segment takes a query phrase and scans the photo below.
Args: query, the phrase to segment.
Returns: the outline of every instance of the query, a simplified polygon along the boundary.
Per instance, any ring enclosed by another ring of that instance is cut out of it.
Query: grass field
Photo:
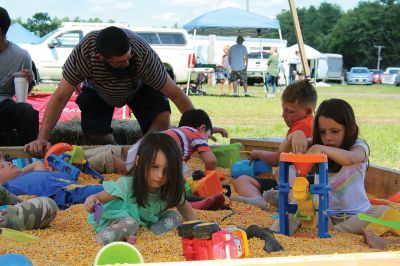
[[[400,88],[393,85],[352,86],[344,85],[334,85],[327,87],[317,85],[318,97],[318,103],[325,99],[334,98],[342,98],[351,104],[356,114],[357,122],[360,128],[360,137],[366,140],[370,147],[370,163],[400,170]],[[280,94],[271,100],[264,97],[264,88],[260,86],[249,87],[249,91],[252,97],[241,97],[237,98],[227,95],[227,85],[224,89],[224,93],[221,97],[218,85],[210,86],[206,85],[202,88],[209,94],[205,96],[190,95],[196,108],[201,108],[207,111],[211,117],[214,125],[224,127],[228,132],[230,138],[262,137],[282,137],[286,134],[287,128],[281,117],[281,109]],[[181,114],[172,103],[172,124],[177,125]],[[218,136],[216,144],[229,143],[229,139]],[[42,87],[38,86],[40,90],[49,90],[49,86]],[[243,90],[241,86],[239,91],[243,96]],[[279,88],[283,90],[284,86]]]
[[[318,104],[325,99],[334,98],[341,98],[349,102],[355,111],[357,122],[360,128],[360,137],[366,140],[370,147],[370,163],[400,170],[400,87],[385,85],[362,86],[334,85],[329,87],[317,86],[318,96]],[[252,97],[231,97],[227,95],[227,85],[224,89],[225,95],[220,96],[219,86],[205,86],[203,87],[210,96],[191,96],[194,105],[207,111],[211,117],[214,125],[225,127],[231,138],[260,137],[282,137],[286,134],[287,128],[282,119],[280,95],[272,99],[265,98],[264,88],[260,86],[249,87],[249,91]],[[173,105],[172,124],[178,124],[180,114]],[[218,143],[229,143],[228,139],[218,137]],[[239,91],[243,96],[243,90],[241,86]],[[284,86],[279,88],[283,90]]]

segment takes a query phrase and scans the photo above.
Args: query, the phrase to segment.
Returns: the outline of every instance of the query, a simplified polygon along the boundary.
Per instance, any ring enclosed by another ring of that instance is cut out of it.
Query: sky
[[[284,9],[289,10],[289,6],[288,1],[284,0],[28,0],[0,0],[0,6],[6,9],[12,19],[21,18],[24,22],[34,14],[40,12],[47,12],[50,17],[57,17],[59,18],[68,17],[72,19],[78,17],[85,19],[98,17],[105,22],[111,18],[120,23],[127,23],[131,26],[160,27],[164,26],[171,27],[176,23],[180,27],[201,15],[212,10],[228,7],[233,7],[246,10],[247,4],[250,12],[269,17],[274,18]],[[296,7],[308,7],[312,5],[318,7],[322,2],[335,3],[339,5],[344,11],[356,7],[360,1],[352,0],[338,0],[334,1],[312,0],[295,0]]]

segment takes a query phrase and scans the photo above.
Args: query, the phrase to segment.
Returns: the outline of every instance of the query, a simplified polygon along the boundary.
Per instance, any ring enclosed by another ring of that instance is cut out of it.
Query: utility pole
[[[386,47],[382,45],[376,45],[373,47],[378,48],[378,54],[377,65],[377,69],[380,69],[380,62],[382,58],[381,57],[381,49]]]

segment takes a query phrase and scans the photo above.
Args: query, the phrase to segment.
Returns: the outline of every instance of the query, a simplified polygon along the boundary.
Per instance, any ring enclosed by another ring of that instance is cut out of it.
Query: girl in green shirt
[[[176,207],[185,220],[194,220],[195,216],[193,211],[186,199],[184,193],[184,179],[182,175],[182,162],[180,149],[173,138],[163,133],[153,133],[146,136],[139,147],[134,166],[127,176],[123,176],[116,181],[103,182],[104,190],[87,198],[85,202],[85,208],[89,213],[88,222],[93,225],[96,231],[96,239],[98,243],[106,244],[116,241],[129,241],[133,239],[141,225],[145,226],[158,235],[175,227],[181,222],[178,212],[168,209]],[[94,219],[95,206],[99,203],[103,204],[103,211],[97,223]]]

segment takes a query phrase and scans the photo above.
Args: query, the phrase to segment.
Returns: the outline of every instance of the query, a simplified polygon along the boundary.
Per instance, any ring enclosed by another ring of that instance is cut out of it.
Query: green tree
[[[326,52],[328,48],[328,35],[331,30],[336,24],[339,18],[342,16],[343,12],[339,5],[324,2],[317,7],[311,6],[308,8],[298,8],[297,11],[303,39],[305,43],[322,52]],[[290,10],[283,10],[277,17],[280,23],[283,38],[287,40],[289,47],[297,42],[294,30],[294,26]]]
[[[400,22],[400,3],[385,3],[382,1],[374,2],[361,2],[357,7],[343,15],[329,35],[329,51],[342,54],[344,58],[344,63],[347,68],[354,66],[364,66],[375,69],[377,61],[377,50],[375,46],[380,45],[386,46],[382,51],[382,55],[381,67],[384,68],[391,65],[397,65],[400,61],[400,32],[399,28]]]
[[[39,36],[43,36],[53,30],[57,28],[61,25],[61,21],[55,18],[51,19],[48,13],[38,12],[40,13],[36,13],[31,17],[33,18],[28,18],[26,23],[22,23],[26,28],[32,32],[33,32]]]

